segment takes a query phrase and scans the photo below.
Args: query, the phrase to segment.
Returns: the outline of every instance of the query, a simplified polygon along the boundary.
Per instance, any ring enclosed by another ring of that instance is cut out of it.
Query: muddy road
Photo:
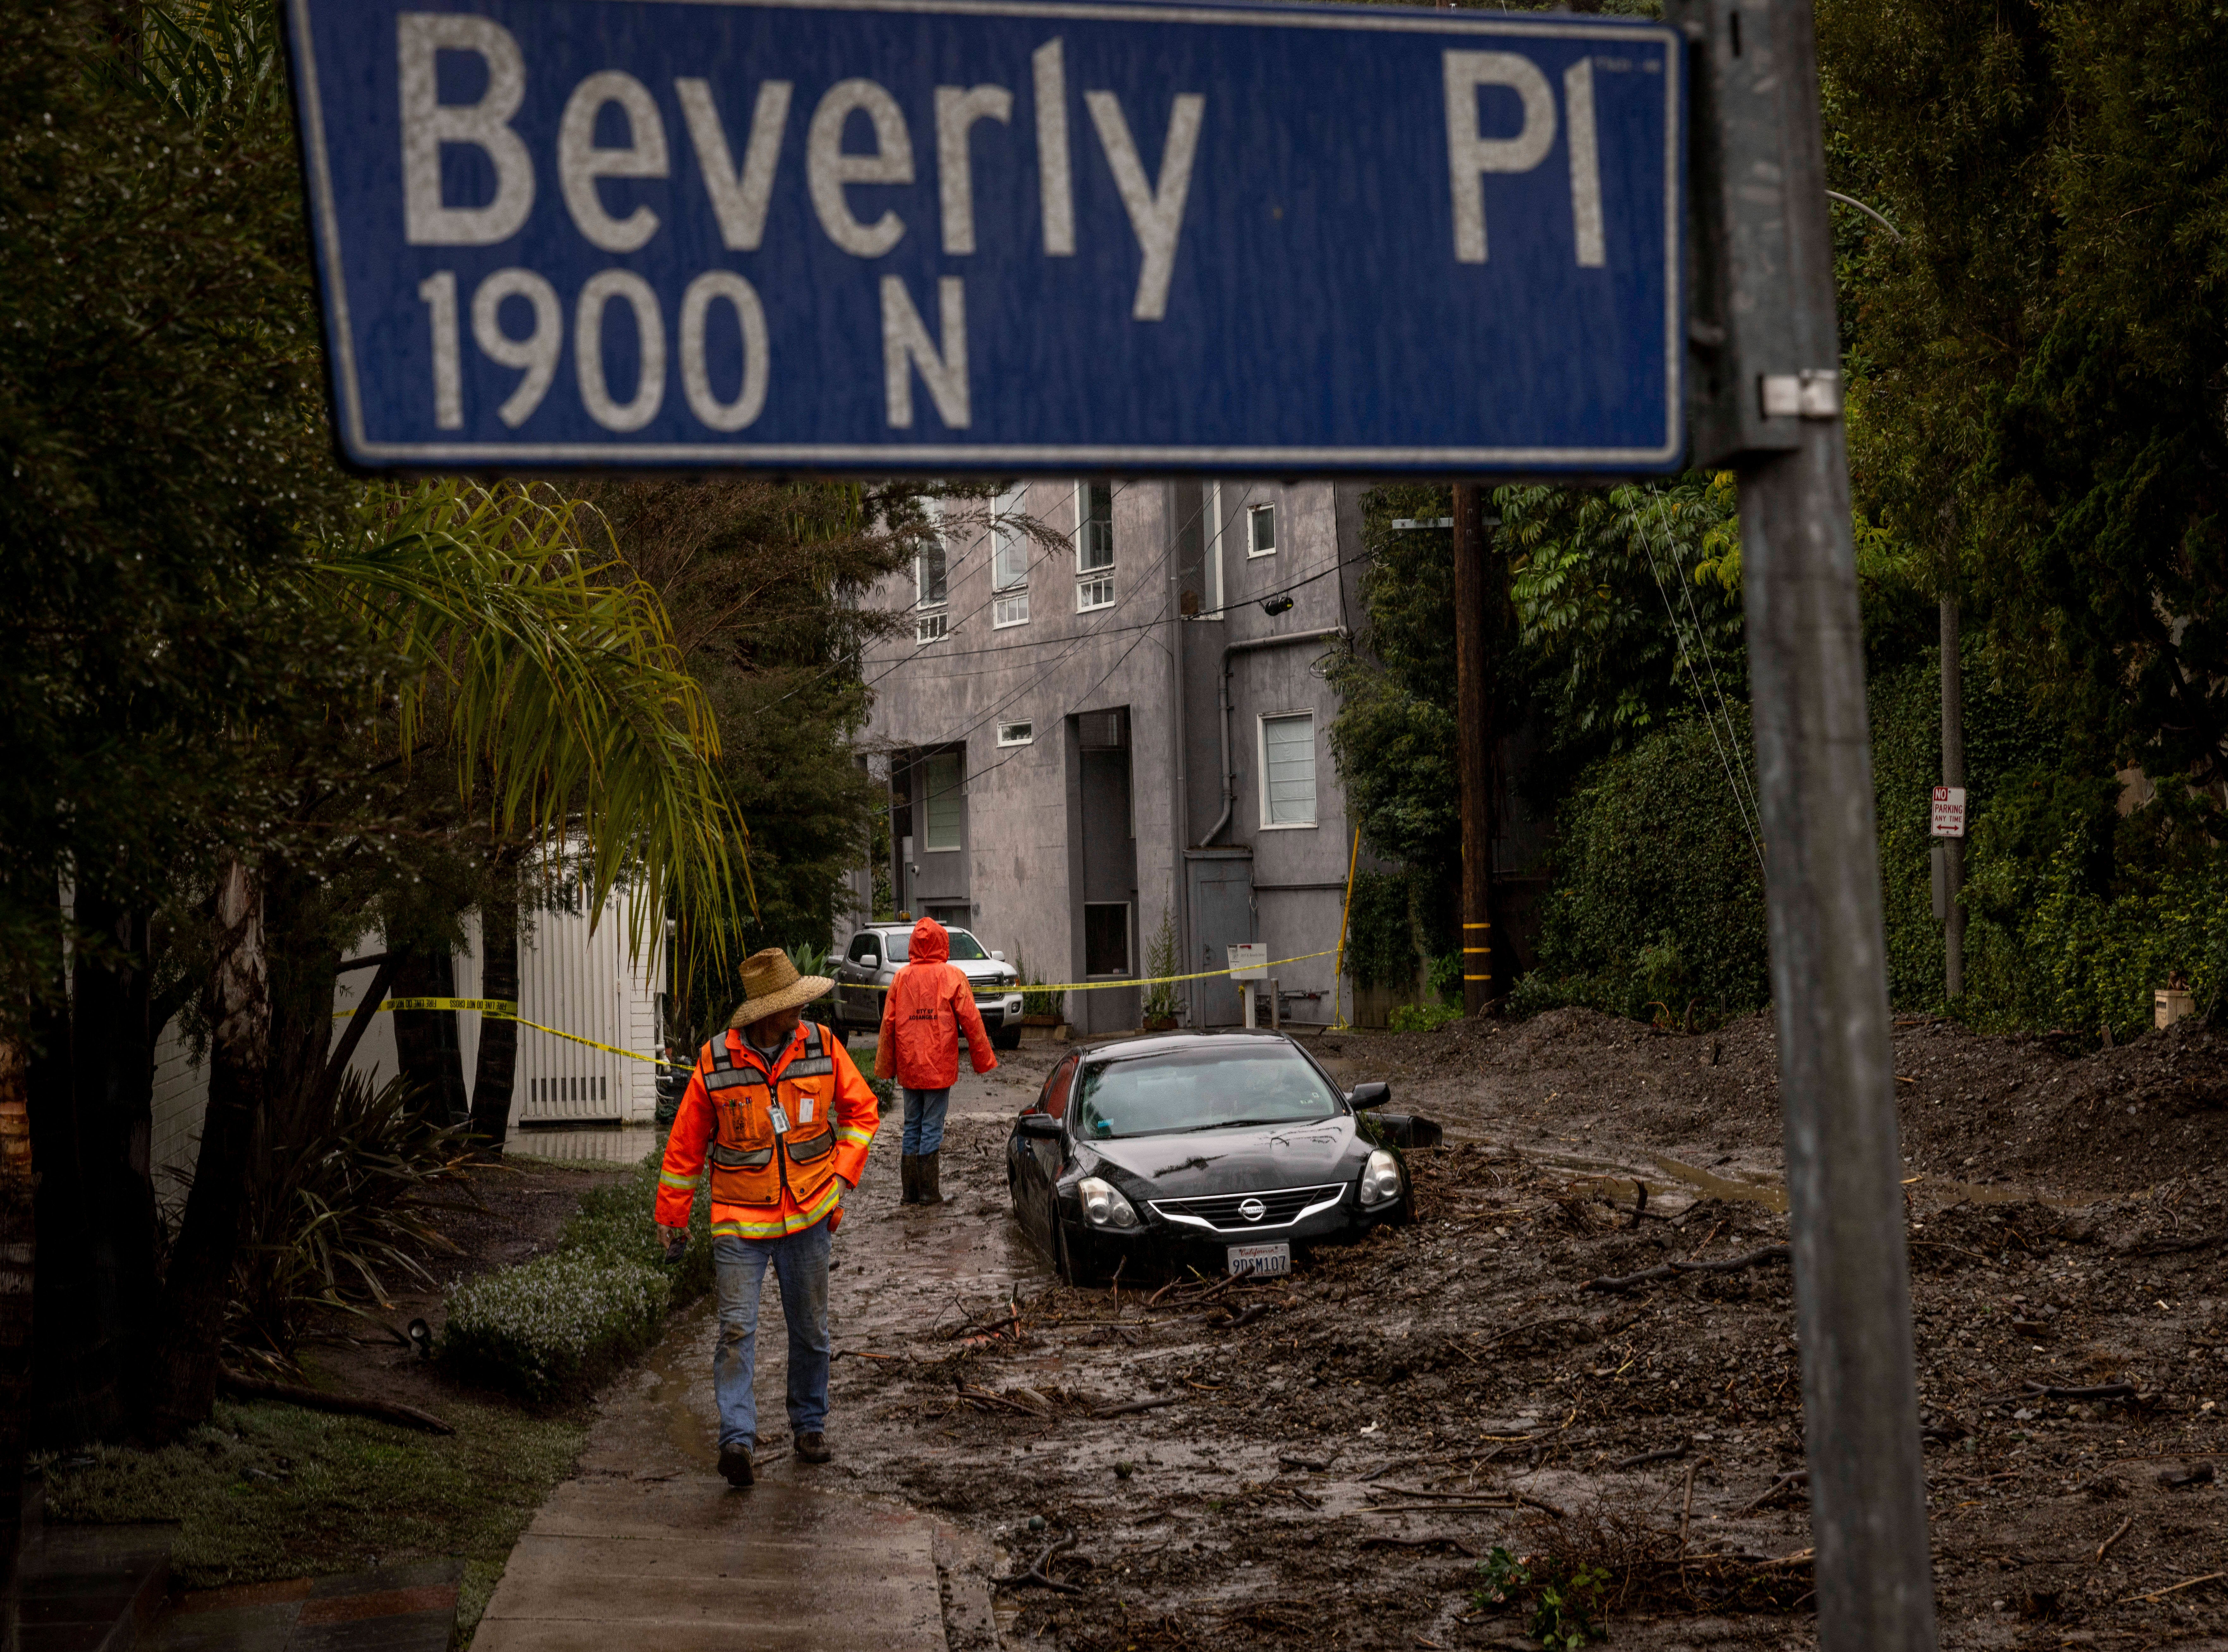
[[[1300,1259],[1290,1280],[1077,1290],[1058,1285],[1009,1220],[1002,1157],[1008,1122],[1040,1083],[1054,1049],[1026,1048],[956,1095],[941,1209],[899,1209],[894,1139],[881,1141],[836,1247],[833,1470],[846,1483],[937,1512],[1011,1576],[1072,1535],[1040,1575],[995,1597],[1006,1643],[1081,1648],[1535,1646],[1533,1633],[1592,1627],[1635,1649],[1815,1644],[1798,1375],[1779,1168],[1770,1030],[1760,1019],[1689,1037],[1569,1010],[1512,1026],[1467,1023],[1431,1034],[1331,1036],[1321,1048],[1341,1079],[1387,1079],[1399,1106],[1442,1121],[1446,1147],[1410,1156],[1419,1194],[1417,1225]],[[2228,1525],[2212,1465],[2224,1450],[2228,1037],[2192,1025],[2090,1055],[1921,1022],[1897,1028],[1918,1349],[1943,1644],[1948,1647],[2228,1646]],[[667,1454],[709,1456],[708,1319],[622,1395]],[[759,1378],[773,1473],[817,1473],[780,1459],[778,1332]],[[1527,1568],[1499,1587],[1484,1569],[1497,1547]],[[1669,1269],[1759,1254],[1723,1272]],[[1548,1585],[1572,1604],[1541,1616]]]

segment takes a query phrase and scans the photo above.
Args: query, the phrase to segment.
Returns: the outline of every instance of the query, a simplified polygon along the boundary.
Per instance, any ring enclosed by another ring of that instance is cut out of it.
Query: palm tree
[[[592,555],[579,544],[578,506],[542,484],[437,483],[368,490],[351,522],[313,553],[291,593],[302,605],[340,613],[369,654],[392,662],[367,683],[388,759],[452,764],[458,793],[499,846],[562,845],[579,857],[592,912],[599,916],[622,880],[631,886],[629,944],[637,955],[655,940],[654,921],[670,904],[702,915],[707,933],[731,929],[738,882],[749,893],[741,824],[718,767],[718,729],[696,683],[682,666],[662,602],[617,557]],[[214,1397],[223,1315],[257,1122],[266,1105],[272,1016],[264,958],[263,868],[234,861],[220,878],[218,938],[206,1006],[211,1032],[209,1116],[168,1279],[149,1413],[151,1433],[167,1438],[206,1417]],[[327,1061],[311,1105],[327,1105],[354,1045],[348,1035]],[[508,936],[490,940],[515,969],[515,906]],[[351,1034],[376,1007],[375,996],[359,1009]]]

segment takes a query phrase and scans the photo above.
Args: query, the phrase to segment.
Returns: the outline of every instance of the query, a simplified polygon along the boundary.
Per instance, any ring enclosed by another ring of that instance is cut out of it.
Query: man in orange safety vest
[[[708,1156],[719,1329],[713,1370],[720,1423],[719,1470],[733,1486],[752,1484],[758,1432],[753,1382],[755,1334],[765,1272],[771,1265],[779,1282],[789,1346],[787,1406],[795,1455],[807,1463],[829,1460],[825,1436],[830,1352],[828,1317],[829,1239],[842,1219],[842,1194],[858,1182],[879,1118],[875,1096],[838,1038],[814,1022],[800,1025],[800,1010],[833,986],[827,976],[802,977],[782,951],[771,948],[752,955],[741,967],[745,999],[723,1032],[701,1051],[666,1143],[655,1217],[671,1253],[684,1245],[691,1207]]]

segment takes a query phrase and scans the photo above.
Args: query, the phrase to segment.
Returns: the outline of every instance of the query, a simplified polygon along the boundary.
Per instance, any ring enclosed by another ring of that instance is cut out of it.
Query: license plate
[[[1289,1243],[1275,1243],[1226,1246],[1228,1272],[1233,1274],[1287,1275],[1290,1270],[1290,1254]]]

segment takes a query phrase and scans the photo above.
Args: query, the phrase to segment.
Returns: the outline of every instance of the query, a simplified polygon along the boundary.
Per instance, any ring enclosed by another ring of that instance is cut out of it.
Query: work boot
[[[916,1202],[925,1206],[937,1205],[944,1201],[940,1190],[940,1149],[919,1156],[918,1162]]]
[[[745,1488],[754,1482],[754,1464],[750,1447],[738,1443],[730,1443],[720,1447],[718,1470],[732,1487]]]
[[[813,1431],[798,1435],[793,1442],[794,1453],[799,1460],[809,1463],[820,1463],[829,1462],[832,1455],[822,1431]]]
[[[901,1204],[909,1205],[916,1202],[919,1188],[919,1156],[901,1155]]]

